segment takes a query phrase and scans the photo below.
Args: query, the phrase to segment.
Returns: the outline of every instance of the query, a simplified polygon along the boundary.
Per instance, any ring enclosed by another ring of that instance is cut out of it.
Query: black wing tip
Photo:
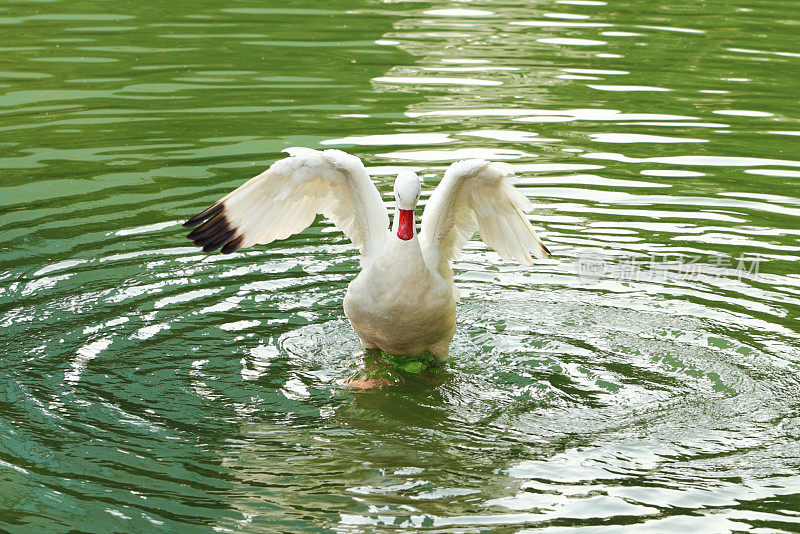
[[[238,229],[227,219],[222,204],[217,204],[183,223],[185,227],[198,226],[186,235],[196,246],[201,247],[204,252],[209,253],[222,249],[222,254],[229,254],[239,250],[242,246],[244,239],[242,235],[238,234]]]
[[[201,240],[196,240],[195,244],[203,247],[203,251],[207,253],[213,252],[226,245],[236,232],[236,228],[231,228],[226,231],[221,231],[208,238]]]
[[[239,236],[230,241],[223,246],[221,250],[221,254],[229,254],[233,253],[237,251],[241,248],[243,244],[244,236],[240,235]]]
[[[225,231],[230,228],[228,221],[224,214],[221,214],[214,218],[205,222],[187,234],[187,238],[193,241],[203,240],[208,237],[216,235],[219,231]]]
[[[196,226],[200,224],[205,220],[212,219],[222,211],[225,205],[221,203],[216,203],[198,214],[192,217],[183,223],[183,227],[192,227]]]

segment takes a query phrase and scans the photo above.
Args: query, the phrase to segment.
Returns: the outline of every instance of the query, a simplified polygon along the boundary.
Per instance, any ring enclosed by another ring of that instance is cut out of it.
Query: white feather
[[[431,196],[422,217],[421,244],[433,255],[439,254],[434,260],[443,276],[450,273],[449,263],[459,255],[465,242],[478,230],[486,243],[504,258],[513,259],[529,266],[532,262],[531,255],[541,259],[549,256],[549,252],[539,239],[524,213],[531,209],[531,203],[522,193],[513,187],[509,174],[499,165],[482,160],[464,160],[452,164],[447,170],[443,179]]]
[[[452,164],[429,200],[422,216],[422,233],[401,231],[399,216],[413,215],[419,199],[420,183],[416,173],[400,173],[395,184],[396,223],[392,234],[388,230],[389,218],[380,196],[359,159],[336,150],[319,151],[302,148],[287,149],[290,156],[275,164],[184,224],[197,227],[188,237],[208,252],[221,248],[223,253],[230,253],[241,247],[283,239],[308,227],[319,212],[329,218],[362,252],[362,270],[349,285],[343,303],[345,313],[365,348],[379,348],[389,353],[415,356],[428,352],[443,362],[455,331],[455,303],[458,297],[450,265],[477,229],[486,243],[504,257],[531,265],[533,256],[543,258],[550,254],[536,235],[524,213],[531,208],[530,200],[511,185],[510,177],[503,167],[481,160],[466,160]]]
[[[365,257],[383,247],[389,222],[388,215],[380,196],[360,160],[356,157],[337,150],[318,151],[305,148],[290,148],[285,150],[291,157],[277,161],[267,170],[251,179],[219,201],[224,207],[224,215],[238,236],[243,236],[242,248],[257,244],[266,244],[278,239],[283,239],[308,227],[319,212],[330,219],[353,243]]]

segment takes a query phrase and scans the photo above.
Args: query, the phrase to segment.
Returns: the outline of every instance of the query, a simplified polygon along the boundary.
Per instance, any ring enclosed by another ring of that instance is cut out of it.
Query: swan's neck
[[[392,233],[398,238],[406,241],[411,239],[417,235],[416,220],[414,210],[402,210],[398,208],[395,208]]]

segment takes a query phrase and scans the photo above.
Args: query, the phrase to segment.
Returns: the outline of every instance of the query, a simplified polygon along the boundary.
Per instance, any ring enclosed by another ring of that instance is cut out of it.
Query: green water
[[[0,3],[0,530],[12,532],[364,532],[424,529],[433,532],[768,532],[800,530],[800,88],[800,17],[796,2],[691,1],[403,2],[184,2],[66,1]],[[343,149],[362,157],[387,201],[398,167],[418,168],[429,192],[452,160],[480,156],[515,166],[519,186],[538,206],[531,219],[554,255],[529,269],[501,260],[476,239],[454,267],[462,296],[450,360],[439,378],[370,392],[352,392],[340,384],[359,364],[359,345],[340,308],[347,284],[358,271],[358,255],[329,223],[321,219],[297,237],[227,256],[204,256],[186,242],[180,223],[274,161],[288,146]]]

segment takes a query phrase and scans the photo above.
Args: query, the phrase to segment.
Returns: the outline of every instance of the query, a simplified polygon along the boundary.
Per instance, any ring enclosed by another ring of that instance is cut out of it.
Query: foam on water
[[[796,80],[796,6],[783,0],[746,11],[728,5],[674,1],[621,9],[593,0],[560,0],[542,7],[518,1],[471,5],[349,2],[272,8],[249,2],[226,8],[194,3],[164,5],[146,0],[131,8],[70,2],[17,4],[0,12],[0,25],[9,30],[1,88],[0,339],[0,531],[216,531],[369,532],[418,528],[450,533],[506,529],[528,532],[712,532],[797,530],[799,479],[800,253]],[[346,149],[362,158],[385,199],[399,169],[415,169],[423,179],[423,203],[451,161],[475,157],[504,161],[536,208],[530,218],[554,256],[529,269],[501,259],[478,240],[469,241],[454,268],[461,298],[451,360],[437,376],[375,391],[353,392],[342,384],[360,364],[358,341],[340,310],[344,291],[359,269],[357,251],[323,218],[296,237],[226,256],[206,256],[185,242],[179,223],[262,170],[290,146]]]

